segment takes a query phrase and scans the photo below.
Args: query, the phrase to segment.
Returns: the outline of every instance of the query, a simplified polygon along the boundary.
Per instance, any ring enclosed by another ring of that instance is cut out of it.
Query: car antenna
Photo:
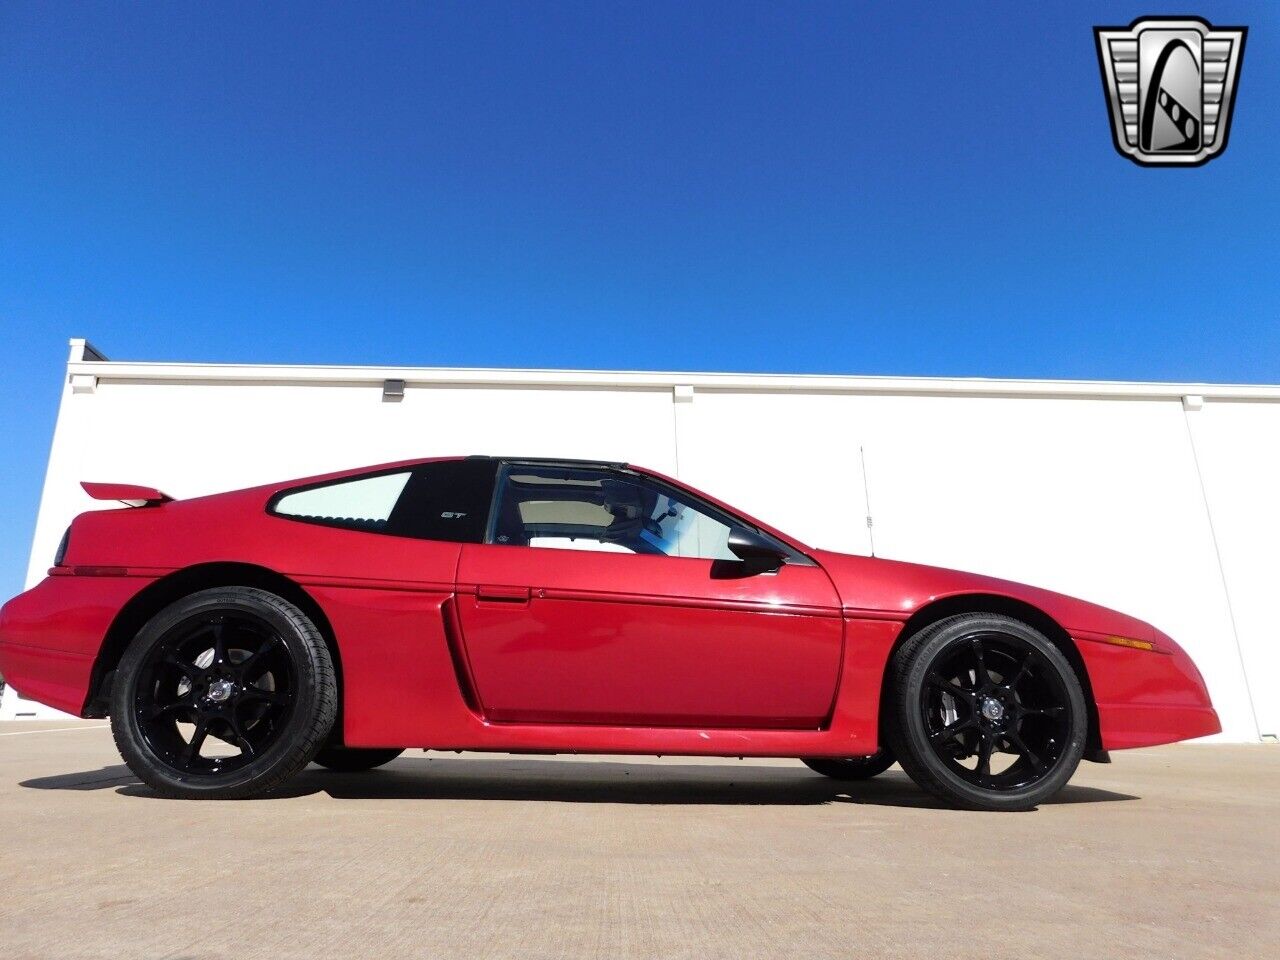
[[[866,511],[866,524],[868,531],[871,558],[876,556],[874,543],[873,520],[870,502],[868,478],[865,453],[864,447],[860,445],[859,449],[864,485],[864,496]]]

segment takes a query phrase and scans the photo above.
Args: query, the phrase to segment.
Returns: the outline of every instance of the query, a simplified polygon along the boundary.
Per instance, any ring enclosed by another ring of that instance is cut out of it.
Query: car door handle
[[[531,591],[530,587],[522,587],[487,585],[478,585],[476,589],[477,601],[527,604],[530,598]]]

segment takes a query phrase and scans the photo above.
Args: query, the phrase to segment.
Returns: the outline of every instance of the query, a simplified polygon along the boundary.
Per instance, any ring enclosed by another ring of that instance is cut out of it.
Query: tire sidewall
[[[149,620],[128,647],[118,667],[111,697],[111,722],[116,741],[128,765],[148,784],[165,793],[230,797],[242,795],[257,783],[273,783],[297,768],[296,748],[316,725],[324,703],[320,684],[333,674],[326,647],[314,625],[298,608],[276,596],[254,588],[230,588],[208,589],[176,601]],[[280,636],[291,658],[295,685],[294,703],[284,728],[264,754],[240,769],[217,775],[195,775],[175,770],[156,756],[139,727],[134,706],[146,660],[173,627],[197,615],[222,613],[248,613],[263,620]]]
[[[951,799],[973,808],[995,810],[1023,810],[1031,808],[1059,791],[1073,775],[1084,753],[1088,729],[1087,707],[1082,688],[1074,669],[1059,648],[1038,631],[1012,618],[974,615],[948,622],[935,632],[915,651],[897,692],[897,727],[902,744],[899,750],[909,750],[914,761],[924,767],[928,774],[943,786]],[[983,632],[1010,635],[1028,643],[1057,671],[1069,701],[1071,724],[1069,738],[1055,767],[1049,775],[1025,787],[1011,790],[984,789],[963,779],[930,746],[920,705],[927,674],[938,655],[974,634]]]

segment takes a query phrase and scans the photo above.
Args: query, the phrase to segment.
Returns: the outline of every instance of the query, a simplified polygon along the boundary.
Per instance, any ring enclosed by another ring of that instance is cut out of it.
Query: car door
[[[788,560],[772,572],[738,560],[727,546],[728,534],[741,522],[686,492],[649,476],[618,468],[512,463],[502,469],[486,543],[463,545],[457,577],[458,608],[467,660],[483,711],[493,721],[810,729],[823,724],[833,701],[842,647],[842,625],[838,597],[826,573],[812,561],[778,542]]]

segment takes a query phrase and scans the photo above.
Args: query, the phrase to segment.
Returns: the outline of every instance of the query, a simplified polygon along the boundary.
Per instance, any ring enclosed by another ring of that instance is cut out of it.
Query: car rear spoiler
[[[81,486],[90,497],[96,500],[119,501],[135,507],[158,505],[173,500],[170,496],[152,487],[128,484],[92,482],[82,482]]]

